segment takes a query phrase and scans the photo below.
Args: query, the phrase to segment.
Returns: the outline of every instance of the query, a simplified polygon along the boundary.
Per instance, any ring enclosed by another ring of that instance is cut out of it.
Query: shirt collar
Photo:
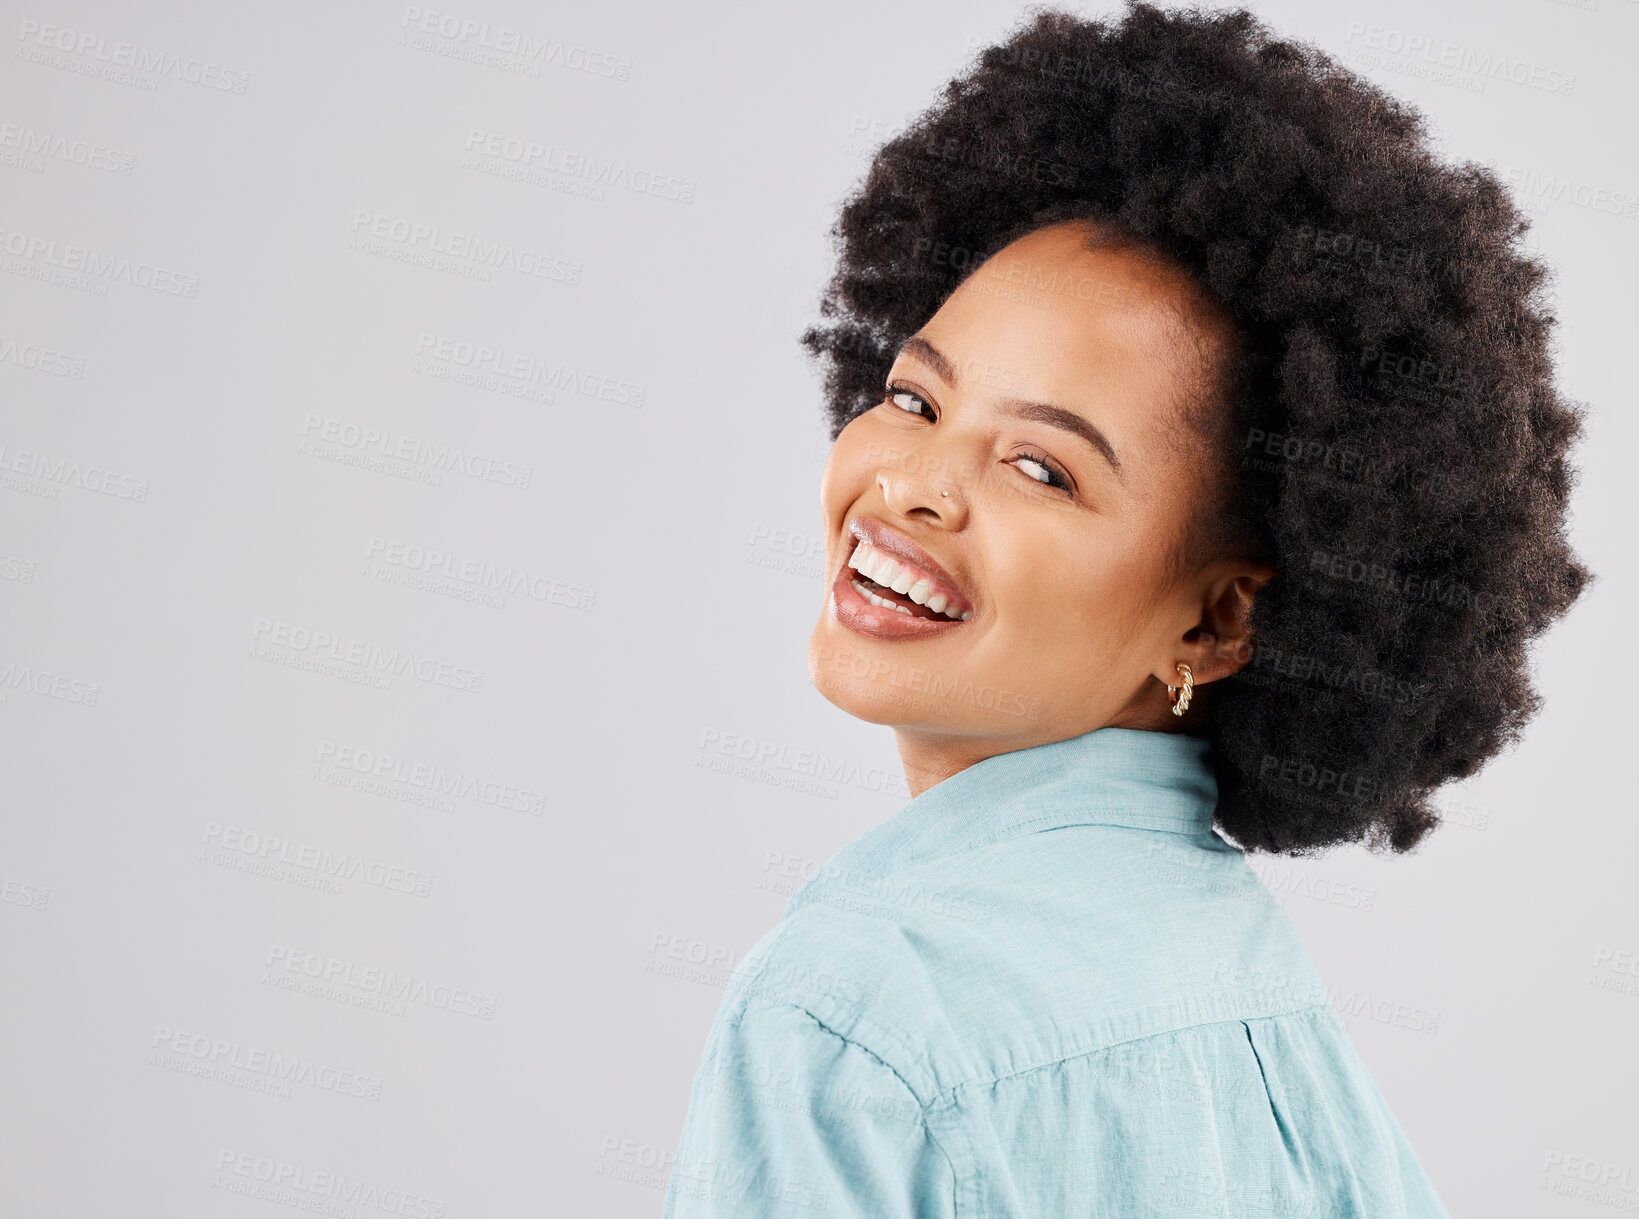
[[[888,819],[839,851],[789,898],[786,914],[860,878],[885,876],[916,865],[1014,837],[1075,825],[1114,825],[1188,836],[1211,835],[1218,792],[1206,739],[1183,734],[1105,727],[1072,738],[991,756],[925,790]]]

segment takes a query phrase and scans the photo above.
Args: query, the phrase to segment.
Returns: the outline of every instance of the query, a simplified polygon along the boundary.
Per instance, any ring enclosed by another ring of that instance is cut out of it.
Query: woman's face
[[[1186,276],[1130,247],[1085,248],[1085,228],[1071,223],[1038,230],[1006,247],[969,276],[894,360],[882,402],[849,423],[836,440],[823,473],[821,492],[830,579],[808,654],[811,681],[827,699],[859,718],[918,733],[984,741],[980,755],[1059,740],[1108,725],[1176,729],[1165,690],[1179,660],[1191,664],[1198,684],[1234,670],[1214,640],[1233,633],[1261,573],[1253,564],[1220,562],[1178,576],[1170,559],[1203,502],[1199,459],[1182,403],[1229,323],[1196,300]]]

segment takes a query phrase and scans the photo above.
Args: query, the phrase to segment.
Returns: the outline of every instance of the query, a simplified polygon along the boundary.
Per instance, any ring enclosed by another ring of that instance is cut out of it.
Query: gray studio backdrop
[[[732,969],[811,868],[909,799],[888,729],[848,720],[807,684],[804,647],[822,598],[817,481],[827,448],[816,377],[795,343],[830,268],[826,227],[873,149],[1020,13],[1005,3],[662,4],[81,4],[7,1],[0,24],[0,762],[0,1213],[22,1216],[655,1216],[704,1037]],[[1535,654],[1547,706],[1520,748],[1442,797],[1448,824],[1415,856],[1385,861],[1358,850],[1256,866],[1302,930],[1349,1028],[1455,1215],[1578,1217],[1639,1209],[1639,988],[1631,650],[1635,307],[1639,2],[1444,4],[1280,1],[1258,7],[1280,30],[1319,43],[1426,110],[1445,147],[1498,168],[1537,220],[1534,239],[1557,266],[1565,390],[1593,404],[1573,527],[1580,552],[1604,578]]]

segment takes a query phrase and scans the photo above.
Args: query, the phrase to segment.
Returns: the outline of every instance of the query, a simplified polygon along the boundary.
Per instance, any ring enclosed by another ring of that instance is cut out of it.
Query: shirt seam
[[[936,854],[904,859],[902,846],[894,849],[887,870],[875,870],[869,858],[849,861],[853,868],[874,879],[892,878],[911,870],[950,860],[989,847],[1005,844],[1032,834],[1079,828],[1112,828],[1171,835],[1203,843],[1214,840],[1244,856],[1244,852],[1231,846],[1213,833],[1217,818],[1215,814],[1205,825],[1195,822],[1181,823],[1168,827],[1102,820],[1061,821],[1056,815],[1048,814],[1013,824],[984,838],[964,841]],[[793,893],[787,904],[786,915],[793,914],[803,903],[797,899],[817,900],[816,895],[830,892],[837,887],[822,868]],[[840,865],[845,872],[848,865]]]
[[[800,1004],[785,1002],[772,1003],[765,1001],[761,1003],[749,1002],[744,1004],[733,1022],[740,1025],[753,1010],[762,1011],[787,1009],[800,1013],[822,1031],[846,1045],[859,1051],[875,1061],[891,1074],[916,1104],[918,1117],[928,1141],[939,1153],[946,1165],[952,1181],[953,1215],[959,1213],[960,1178],[953,1157],[935,1133],[928,1119],[928,1106],[894,1066],[874,1051],[833,1028],[808,1009]]]
[[[1155,819],[1165,824],[1147,823],[1109,819],[1117,814],[1101,815],[1096,813],[1086,814],[1091,820],[1068,820],[1060,822],[1063,829],[1081,826],[1106,826],[1155,832],[1195,834],[1202,825],[1196,812],[1168,814]],[[1042,821],[1057,820],[1053,815],[1043,815],[1022,824],[1036,824]]]
[[[1238,1016],[1215,1020],[1193,1022],[1113,1042],[1032,1065],[1007,1074],[969,1078],[952,1085],[932,1097],[929,1105],[938,1105],[955,1100],[958,1093],[967,1088],[988,1087],[1068,1063],[1156,1038],[1189,1031],[1297,1015],[1308,1018],[1333,1010],[1324,1002],[1245,1017]]]
[[[1201,837],[1198,821],[1168,818],[1172,824],[1165,826],[1099,819],[1096,814],[1070,814],[1077,817],[1090,816],[1089,820],[1064,820],[1065,813],[1043,815],[1012,823],[985,838],[964,842],[955,853],[965,853],[986,846],[999,844],[1030,833],[1049,832],[1060,829],[1095,827],[1109,827],[1192,837]]]

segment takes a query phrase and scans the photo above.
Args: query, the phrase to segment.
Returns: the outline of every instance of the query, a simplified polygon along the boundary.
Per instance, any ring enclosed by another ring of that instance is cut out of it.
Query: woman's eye
[[[1014,459],[1014,463],[1029,476],[1046,485],[1067,491],[1071,490],[1068,481],[1053,467],[1041,460],[1027,455],[1023,455]]]
[[[892,403],[898,408],[912,414],[923,415],[923,408],[928,407],[928,403],[917,394],[906,390],[890,388],[888,392],[888,401]]]
[[[1043,458],[1022,454],[1010,459],[1009,464],[1016,464],[1027,476],[1047,486],[1073,496],[1074,488],[1067,475]],[[929,418],[934,418],[932,406],[917,393],[899,386],[888,385],[884,402],[903,412]]]

